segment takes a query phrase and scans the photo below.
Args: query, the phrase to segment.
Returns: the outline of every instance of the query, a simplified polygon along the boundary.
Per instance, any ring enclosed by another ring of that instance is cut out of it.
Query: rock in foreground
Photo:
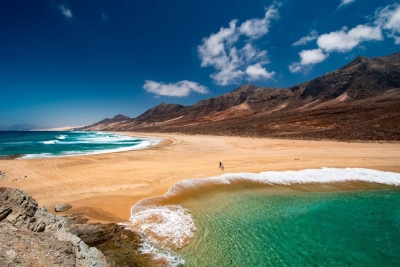
[[[140,234],[129,231],[116,224],[88,224],[82,215],[77,214],[66,217],[61,217],[48,213],[45,208],[39,207],[34,199],[21,190],[1,187],[0,189],[0,266],[92,266],[106,267],[121,266],[153,266],[151,255],[141,255],[138,251],[141,240]]]
[[[57,212],[61,212],[66,211],[72,208],[72,206],[70,204],[66,203],[62,203],[60,204],[56,204],[55,207],[55,211]]]

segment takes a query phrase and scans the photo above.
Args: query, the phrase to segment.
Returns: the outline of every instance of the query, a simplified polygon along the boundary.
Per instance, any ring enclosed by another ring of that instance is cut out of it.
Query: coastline
[[[157,133],[117,132],[120,134],[138,137],[147,137],[162,138],[163,140],[155,146],[146,149],[104,154],[57,158],[10,160],[5,159],[0,161],[0,169],[7,174],[6,178],[0,180],[2,186],[18,188],[30,194],[38,201],[40,206],[44,206],[53,213],[54,204],[61,202],[69,202],[73,208],[66,213],[80,211],[93,221],[104,222],[127,221],[130,216],[130,208],[140,200],[163,195],[176,183],[188,179],[213,177],[226,173],[257,173],[269,171],[279,171],[311,169],[318,169],[323,167],[344,168],[363,168],[400,173],[400,143],[351,143],[345,142],[255,138],[191,135]],[[310,185],[306,188],[325,191],[325,186],[316,186]],[[356,182],[350,190],[367,188]],[[225,164],[225,170],[221,171],[218,167],[219,160]],[[15,181],[11,179],[26,176],[28,177]],[[348,188],[348,186],[342,186],[338,188]]]

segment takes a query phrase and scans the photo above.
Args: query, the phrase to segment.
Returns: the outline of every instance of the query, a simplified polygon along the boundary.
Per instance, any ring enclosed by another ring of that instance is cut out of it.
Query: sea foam
[[[47,141],[42,141],[41,143],[48,145],[51,144],[55,144],[59,142],[58,140],[51,140]]]
[[[272,171],[257,173],[228,173],[216,177],[189,179],[180,182],[171,187],[164,197],[172,196],[179,192],[180,190],[194,188],[206,184],[229,184],[232,182],[239,180],[246,180],[250,182],[255,182],[263,184],[280,184],[287,185],[294,184],[317,183],[330,183],[352,181],[359,181],[383,184],[399,186],[400,184],[400,173],[386,172],[369,169],[359,168],[322,168],[320,169],[308,169],[297,171]]]
[[[178,249],[188,244],[189,242],[194,236],[195,231],[197,230],[194,221],[188,209],[186,209],[179,205],[166,205],[162,206],[137,206],[132,207],[131,212],[130,223],[122,224],[126,227],[134,231],[144,233],[145,239],[140,248],[140,252],[144,254],[151,254],[155,260],[161,259],[165,260],[170,267],[179,266],[185,263],[185,261],[170,249]]]
[[[131,229],[144,233],[150,242],[162,248],[180,248],[187,244],[194,235],[196,229],[193,218],[188,210],[178,205],[167,205],[163,206],[147,206],[144,208],[133,209],[129,225]]]
[[[185,261],[177,254],[167,249],[163,249],[155,246],[148,241],[149,240],[144,240],[139,249],[140,252],[144,254],[151,254],[153,259],[158,260],[163,260],[168,263],[169,267],[181,266],[185,264]]]

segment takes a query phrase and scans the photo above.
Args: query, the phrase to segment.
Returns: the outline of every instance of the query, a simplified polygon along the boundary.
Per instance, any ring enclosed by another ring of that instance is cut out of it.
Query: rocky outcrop
[[[155,263],[150,254],[141,254],[139,250],[142,242],[142,238],[141,234],[127,230],[122,226],[115,224],[102,224],[98,223],[92,224],[88,224],[86,219],[81,214],[72,214],[67,217],[68,223],[67,230],[81,238],[87,245],[96,247],[98,249],[105,255],[110,266],[126,267],[143,266],[160,266]]]
[[[60,204],[56,204],[55,207],[55,211],[57,212],[61,212],[66,211],[72,208],[72,206],[70,204],[66,203],[58,203]]]
[[[98,249],[88,246],[77,236],[67,231],[68,220],[66,218],[55,216],[47,212],[45,208],[39,207],[34,199],[21,190],[1,187],[0,194],[0,266],[90,266],[99,266],[103,267],[110,266],[107,261],[105,256]]]
[[[127,230],[122,226],[113,223],[107,224],[91,223],[81,214],[71,214],[64,217],[56,216],[47,212],[45,208],[38,206],[36,201],[22,190],[0,187],[0,266],[49,266],[116,267],[165,266],[155,262],[150,254],[143,254],[139,251],[143,240],[141,234]]]

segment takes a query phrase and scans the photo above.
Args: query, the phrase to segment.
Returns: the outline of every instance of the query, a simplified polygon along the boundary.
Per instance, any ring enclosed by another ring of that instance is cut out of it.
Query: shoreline
[[[38,202],[40,206],[45,206],[49,211],[54,213],[54,204],[67,201],[74,208],[59,215],[80,211],[93,221],[106,222],[127,221],[130,216],[130,208],[141,200],[152,197],[163,196],[175,183],[188,179],[212,177],[227,173],[257,173],[271,171],[318,169],[323,167],[342,168],[363,168],[400,173],[400,143],[389,143],[369,142],[365,143],[330,141],[252,138],[225,136],[214,136],[129,132],[114,132],[119,134],[139,137],[164,139],[156,145],[145,149],[103,154],[56,158],[5,160],[0,160],[0,169],[7,174],[6,179],[0,179],[0,186],[19,188],[32,195]],[[224,162],[225,171],[218,169],[218,161]],[[26,176],[26,178],[16,181],[11,179]]]

